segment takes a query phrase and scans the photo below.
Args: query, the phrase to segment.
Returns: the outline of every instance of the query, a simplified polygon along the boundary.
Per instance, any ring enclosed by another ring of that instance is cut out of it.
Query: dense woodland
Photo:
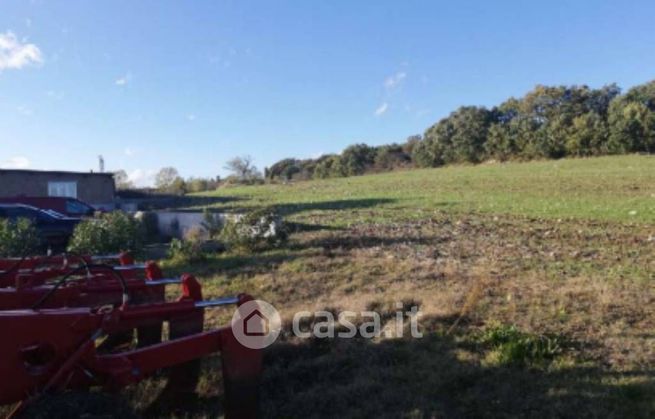
[[[538,86],[521,98],[511,98],[491,109],[475,106],[463,106],[427,129],[424,134],[410,137],[403,143],[373,147],[363,144],[351,145],[339,154],[324,155],[316,159],[301,160],[292,158],[283,159],[265,170],[267,180],[297,180],[351,176],[410,167],[435,167],[452,163],[477,163],[488,160],[505,161],[631,153],[640,152],[655,153],[655,80],[632,88],[623,94],[615,83],[594,90],[586,86]]]

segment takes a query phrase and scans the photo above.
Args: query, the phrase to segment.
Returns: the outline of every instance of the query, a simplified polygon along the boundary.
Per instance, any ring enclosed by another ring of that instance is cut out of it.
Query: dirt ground
[[[290,242],[282,248],[252,255],[224,254],[197,266],[166,265],[170,272],[194,270],[203,281],[206,297],[245,291],[273,304],[285,319],[285,333],[267,350],[262,389],[262,414],[267,417],[647,417],[655,415],[655,230],[650,226],[584,221],[531,219],[523,217],[444,213],[413,221],[331,227],[317,223],[296,224]],[[374,339],[301,339],[290,334],[292,314],[299,310],[358,311],[374,308],[385,319],[391,319],[397,302],[420,307],[419,327],[423,338],[381,336]],[[216,357],[205,361],[205,375],[199,387],[200,398],[193,407],[184,406],[172,416],[213,417],[220,414],[220,370]],[[209,325],[225,323],[232,313],[217,311],[210,316]]]

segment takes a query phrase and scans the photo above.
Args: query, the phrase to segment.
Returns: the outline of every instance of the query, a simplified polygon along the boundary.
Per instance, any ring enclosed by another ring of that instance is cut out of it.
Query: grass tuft
[[[487,360],[498,365],[505,366],[544,366],[552,361],[563,352],[563,341],[562,337],[527,333],[519,330],[515,325],[499,325],[488,329],[483,332],[480,338],[480,342],[484,345],[491,347],[492,351],[488,357]]]

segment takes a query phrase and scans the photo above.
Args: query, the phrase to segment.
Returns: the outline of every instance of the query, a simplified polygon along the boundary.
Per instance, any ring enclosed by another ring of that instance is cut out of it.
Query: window
[[[77,182],[48,182],[48,195],[55,197],[68,197],[77,198]]]

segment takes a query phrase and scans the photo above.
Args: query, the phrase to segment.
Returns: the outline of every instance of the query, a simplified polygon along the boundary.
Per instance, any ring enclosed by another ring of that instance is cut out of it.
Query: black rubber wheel
[[[19,418],[42,419],[63,419],[74,418],[97,419],[135,419],[139,417],[120,397],[100,392],[78,392],[69,391],[61,393],[42,395],[35,399],[28,402],[24,410],[20,412]]]

